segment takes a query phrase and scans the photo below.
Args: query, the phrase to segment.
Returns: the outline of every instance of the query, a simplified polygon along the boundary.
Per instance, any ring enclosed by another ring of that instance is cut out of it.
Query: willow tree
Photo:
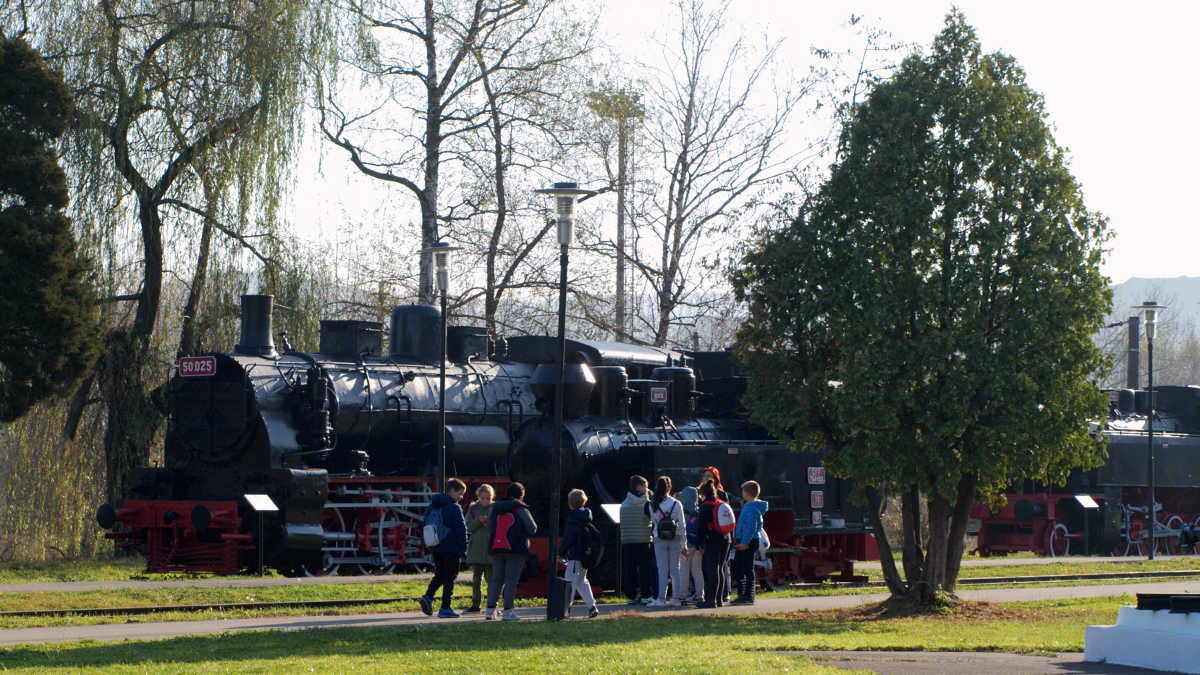
[[[130,469],[146,463],[153,436],[163,417],[162,383],[165,372],[157,363],[156,342],[169,343],[159,332],[162,311],[185,313],[183,337],[186,344],[202,294],[214,231],[242,245],[250,242],[245,233],[251,222],[270,229],[298,131],[307,62],[324,44],[317,36],[329,23],[321,4],[282,0],[103,0],[96,3],[60,2],[31,3],[28,18],[31,33],[73,93],[78,108],[64,151],[76,198],[72,209],[86,240],[106,264],[111,303],[133,303],[130,318],[111,312],[106,322],[112,327],[93,375],[78,392],[75,421],[94,384],[104,404],[107,487],[110,499],[121,499]],[[186,307],[163,308],[164,273],[168,267],[192,271]]]
[[[997,495],[1014,478],[1062,482],[1073,467],[1091,467],[1103,460],[1103,441],[1089,436],[1087,420],[1104,414],[1106,400],[1089,378],[1104,361],[1090,338],[1101,326],[1111,300],[1100,266],[1107,222],[1085,208],[1081,192],[1049,130],[1042,98],[1027,86],[1024,73],[1008,55],[982,53],[974,32],[955,11],[926,55],[914,55],[858,105],[843,130],[841,154],[806,212],[750,250],[734,280],[739,297],[749,304],[750,319],[740,334],[740,352],[752,371],[748,404],[755,418],[799,447],[815,440],[824,446],[829,470],[901,498],[903,579],[899,574],[877,509],[869,509],[891,592],[930,600],[955,588],[971,503]],[[929,532],[921,532],[921,500],[929,513]]]

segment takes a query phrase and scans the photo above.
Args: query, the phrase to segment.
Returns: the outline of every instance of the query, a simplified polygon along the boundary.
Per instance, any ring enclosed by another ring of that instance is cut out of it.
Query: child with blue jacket
[[[446,483],[446,491],[433,496],[429,509],[441,509],[442,522],[448,530],[447,536],[434,547],[432,551],[435,568],[435,573],[424,596],[418,599],[421,610],[427,615],[431,615],[433,600],[440,586],[442,592],[441,608],[437,615],[441,618],[456,618],[460,615],[451,608],[451,601],[455,580],[459,571],[460,559],[467,549],[467,533],[465,519],[459,502],[466,492],[466,485],[457,478],[451,478]]]
[[[734,545],[735,553],[733,570],[738,597],[730,604],[754,604],[756,585],[754,565],[755,554],[758,550],[764,515],[768,509],[768,503],[758,499],[761,491],[760,485],[752,480],[742,484],[741,488],[744,502],[738,517],[734,534]]]

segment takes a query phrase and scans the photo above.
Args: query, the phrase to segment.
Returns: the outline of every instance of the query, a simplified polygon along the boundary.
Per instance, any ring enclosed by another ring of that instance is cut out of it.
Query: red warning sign
[[[826,481],[825,478],[825,468],[818,466],[812,466],[807,468],[807,481],[809,485],[824,485]]]
[[[179,361],[178,370],[180,377],[203,377],[215,375],[216,369],[216,360],[214,356],[200,356],[196,357],[182,357]]]

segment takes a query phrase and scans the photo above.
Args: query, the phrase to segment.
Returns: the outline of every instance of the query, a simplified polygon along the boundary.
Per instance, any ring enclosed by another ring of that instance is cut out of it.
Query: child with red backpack
[[[591,587],[586,575],[589,566],[596,564],[599,560],[589,560],[589,547],[594,547],[593,539],[600,539],[592,523],[591,511],[586,507],[588,497],[582,489],[573,489],[567,494],[569,510],[564,535],[558,554],[567,560],[565,575],[571,582],[571,602],[577,593],[588,607],[588,618],[594,618],[599,615]]]
[[[515,621],[520,619],[513,608],[517,586],[529,555],[529,537],[538,531],[527,504],[522,501],[525,494],[525,487],[517,481],[508,485],[506,499],[495,502],[489,519],[490,551],[492,558],[492,574],[488,589],[488,601],[484,619],[495,620],[497,602],[503,589],[504,604],[503,621]]]
[[[731,542],[730,535],[736,525],[731,507],[717,497],[715,483],[711,480],[703,482],[698,491],[701,499],[698,540],[699,552],[702,556],[702,564],[705,582],[705,601],[697,605],[698,608],[710,608],[723,606],[729,583],[724,567],[724,563],[728,556]]]

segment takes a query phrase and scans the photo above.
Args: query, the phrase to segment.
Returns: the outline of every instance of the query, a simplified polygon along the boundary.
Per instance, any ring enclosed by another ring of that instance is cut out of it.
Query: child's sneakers
[[[512,609],[507,609],[503,611],[502,621],[518,621],[522,618]]]
[[[627,605],[637,605],[642,604],[642,600],[639,595],[631,598],[627,601]]]
[[[665,606],[672,607],[678,607],[682,606],[682,601],[679,599],[673,598],[665,603]]]
[[[447,607],[441,609],[438,613],[438,618],[459,618],[460,614],[451,608]]]
[[[430,616],[432,615],[432,598],[427,596],[423,596],[417,599],[421,610],[425,615]]]
[[[588,619],[596,618],[600,613],[597,607],[593,605],[589,608],[588,613]]]
[[[474,606],[463,610],[463,613],[476,613],[480,612],[480,607]]]
[[[484,620],[494,620],[498,618],[498,612],[496,608],[487,608],[484,613]]]
[[[662,600],[658,599],[652,599],[645,605],[650,608],[657,608],[665,606],[666,602]]]

